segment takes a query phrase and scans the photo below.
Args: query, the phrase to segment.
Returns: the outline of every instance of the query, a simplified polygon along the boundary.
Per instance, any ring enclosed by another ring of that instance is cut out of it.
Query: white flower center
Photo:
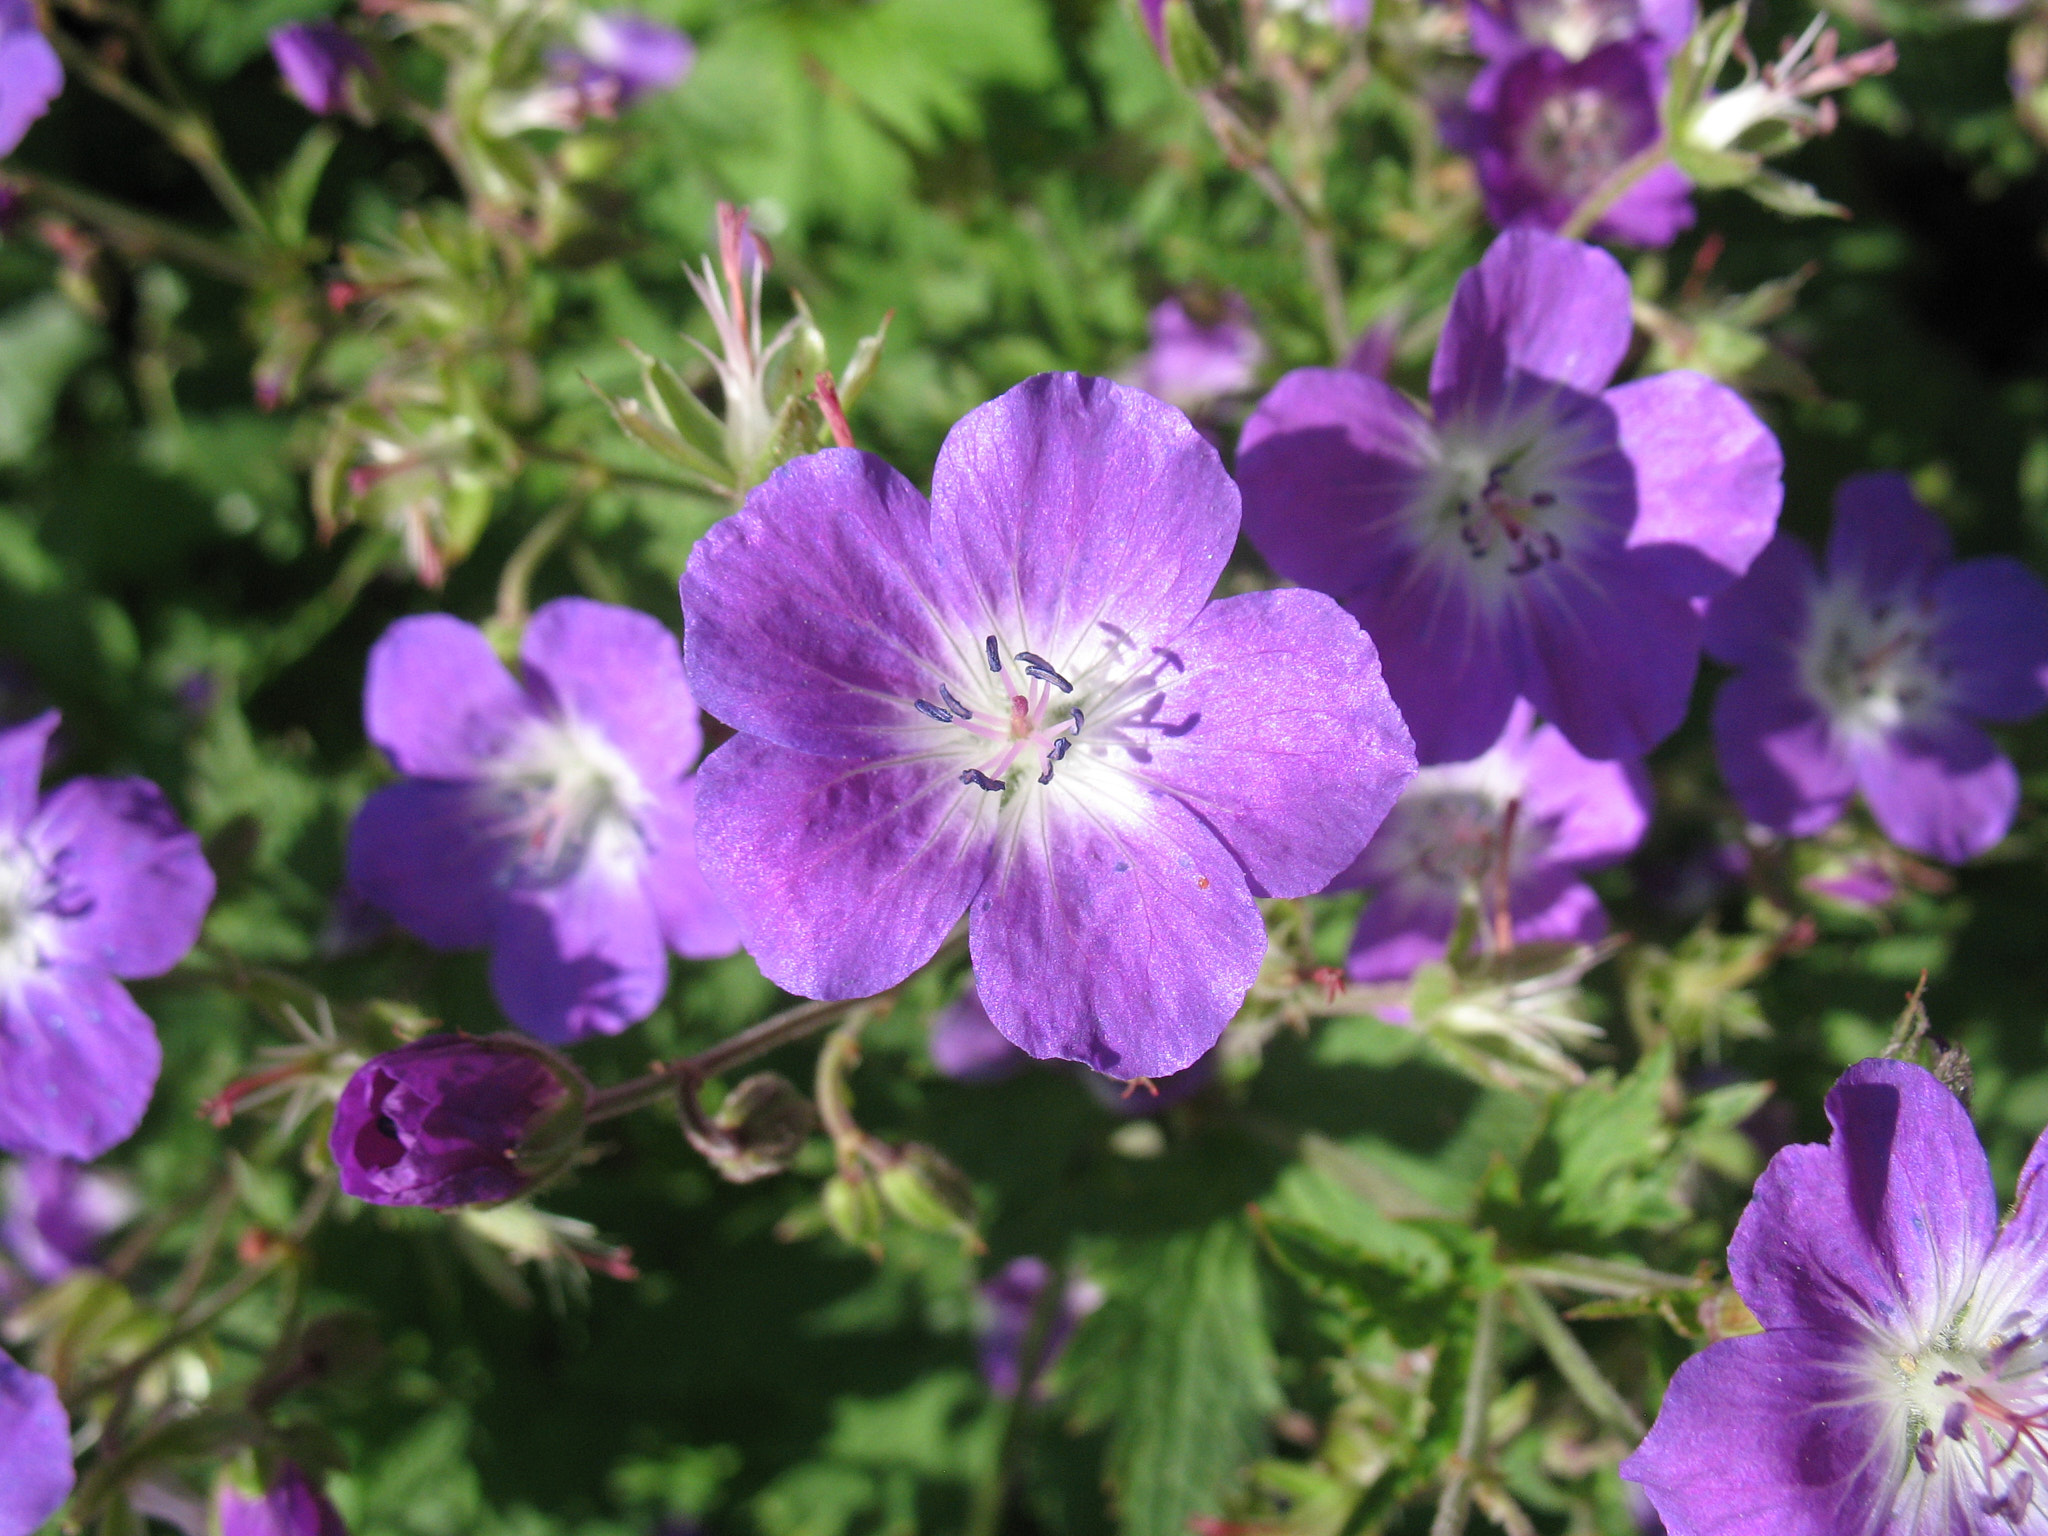
[[[1515,15],[1521,31],[1532,41],[1546,44],[1573,61],[1581,60],[1601,45],[1633,37],[1639,28],[1635,0],[1523,0]]]
[[[1855,581],[1837,581],[1824,584],[1815,595],[1806,630],[1796,651],[1800,678],[1809,696],[1824,709],[1837,729],[1850,736],[1876,736],[1908,726],[1940,709],[1948,688],[1945,670],[1931,652],[1931,606],[1922,600],[1892,600],[1873,604]]]
[[[1425,880],[1442,893],[1455,896],[1480,883],[1496,878],[1501,868],[1503,836],[1510,836],[1507,870],[1510,880],[1539,856],[1550,839],[1548,830],[1526,815],[1517,815],[1511,835],[1506,823],[1507,807],[1520,799],[1522,780],[1496,752],[1467,762],[1423,768],[1403,795],[1400,816],[1390,829],[1395,839],[1389,863]]]
[[[2037,1507],[2048,1506],[2048,1343],[2039,1335],[2021,1332],[1979,1349],[1964,1341],[1898,1356],[1887,1363],[1903,1402],[1914,1461],[1924,1476],[1960,1484],[1952,1490],[1958,1500],[2018,1528]]]
[[[1579,87],[1548,97],[1524,126],[1520,141],[1521,158],[1534,170],[1541,183],[1552,192],[1579,201],[1601,185],[1632,151],[1631,137],[1640,127],[1621,103],[1600,90]]]
[[[605,869],[623,872],[637,868],[645,849],[638,822],[653,798],[632,765],[604,735],[587,723],[568,717],[533,722],[495,766],[485,786],[486,814],[514,852],[507,879],[546,886],[569,878],[593,860]]]
[[[0,847],[0,986],[8,985],[45,964],[58,924],[62,919],[59,883],[54,873],[45,867],[24,844],[17,840]]]

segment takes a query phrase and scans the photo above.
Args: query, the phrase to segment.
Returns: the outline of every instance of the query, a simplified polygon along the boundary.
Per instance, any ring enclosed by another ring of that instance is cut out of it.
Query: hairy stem
[[[1466,1527],[1471,1502],[1472,1478],[1485,1444],[1487,1410],[1490,1406],[1501,1310],[1501,1292],[1491,1289],[1480,1297],[1471,1359],[1466,1379],[1458,1441],[1430,1529],[1430,1536],[1460,1536]]]

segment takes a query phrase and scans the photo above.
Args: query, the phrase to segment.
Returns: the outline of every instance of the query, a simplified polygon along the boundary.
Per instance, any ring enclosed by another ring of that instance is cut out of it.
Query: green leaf
[[[24,463],[41,443],[60,392],[78,366],[99,348],[102,334],[72,304],[54,294],[45,293],[9,311],[0,321],[0,464]]]
[[[1190,1516],[1216,1513],[1226,1491],[1262,1447],[1264,1421],[1281,1403],[1251,1235],[1242,1222],[1231,1219],[1119,1253],[1097,1267],[1111,1294],[1107,1305],[1085,1325],[1069,1356],[1069,1370],[1082,1385],[1079,1406],[1082,1423],[1108,1428],[1107,1468],[1124,1536],[1184,1536]]]

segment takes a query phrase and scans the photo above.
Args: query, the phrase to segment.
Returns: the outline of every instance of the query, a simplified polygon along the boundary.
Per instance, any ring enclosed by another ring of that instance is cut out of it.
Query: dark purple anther
[[[1071,737],[1060,737],[1055,742],[1051,750],[1051,760],[1056,763],[1064,758],[1071,746]]]
[[[914,708],[929,718],[940,723],[953,723],[954,717],[951,713],[920,698],[914,701]]]
[[[1959,1399],[1951,1404],[1944,1417],[1942,1428],[1943,1435],[1950,1440],[1962,1441],[1971,1418],[1971,1409],[1969,1401]]]
[[[961,703],[951,692],[949,687],[942,685],[940,691],[942,700],[948,709],[959,719],[968,720],[973,718],[973,712]]]
[[[986,638],[986,654],[989,668],[992,673],[999,673],[1003,670],[999,650],[997,636],[991,635]]]
[[[1034,666],[1026,668],[1026,675],[1032,678],[1049,682],[1064,693],[1072,693],[1072,685],[1058,673],[1049,669]]]
[[[1078,735],[1083,726],[1085,717],[1079,706],[1071,707],[1071,715],[1075,735]]]
[[[970,784],[989,792],[1000,792],[1006,789],[1006,781],[992,779],[979,769],[967,769],[960,776],[960,783]]]

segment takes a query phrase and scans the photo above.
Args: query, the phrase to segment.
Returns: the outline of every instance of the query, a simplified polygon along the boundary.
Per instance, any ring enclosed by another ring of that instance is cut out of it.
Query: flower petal
[[[1616,862],[1634,851],[1648,828],[1654,790],[1640,763],[1592,760],[1577,752],[1555,727],[1546,725],[1530,736],[1524,758],[1520,816],[1547,830],[1542,862],[1587,870]]]
[[[501,843],[486,832],[476,807],[476,792],[470,785],[415,780],[396,783],[374,792],[359,810],[350,829],[347,861],[349,885],[359,896],[385,912],[419,940],[439,949],[480,949],[490,941],[494,909],[508,857]]]
[[[79,778],[52,792],[26,833],[27,841],[60,879],[68,916],[57,929],[65,958],[127,977],[157,976],[171,969],[194,945],[215,892],[215,880],[197,836],[182,825],[156,785],[140,778]]]
[[[1998,1236],[1977,1285],[1972,1305],[1972,1329],[1979,1338],[2002,1338],[2037,1331],[2048,1318],[2048,1180],[2048,1130],[2037,1139],[2019,1177],[2013,1209]]]
[[[1904,730],[1850,748],[1857,781],[1884,835],[1902,848],[1950,863],[1962,863],[1998,844],[2012,825],[2019,802],[2019,784],[2014,766],[1976,725],[1953,719]]]
[[[1778,535],[1761,552],[1742,578],[1718,593],[1708,609],[1704,645],[1712,657],[1733,667],[1769,663],[1781,665],[1805,633],[1819,580],[1812,553],[1804,542],[1790,535]]]
[[[1074,1060],[1117,1078],[1162,1077],[1188,1067],[1217,1041],[1255,979],[1266,950],[1265,926],[1239,868],[1213,834],[1171,796],[1155,795],[1134,806],[1033,806],[1010,835],[998,871],[974,901],[969,927],[978,992],[992,1020],[1007,1038],[1035,1057]]]
[[[60,724],[59,712],[52,710],[0,733],[0,832],[18,832],[30,822],[38,808],[40,782],[50,739]]]
[[[1528,373],[1593,395],[1604,389],[1620,365],[1634,332],[1628,275],[1606,251],[1535,229],[1515,229],[1498,236],[1479,264],[1460,279],[1430,375],[1430,394],[1439,420],[1448,419],[1466,405],[1485,400],[1504,386],[1509,373]]]
[[[97,970],[60,965],[28,973],[0,1001],[0,1149],[23,1155],[40,1151],[88,1162],[126,1139],[140,1123],[160,1071],[161,1053],[154,1027],[119,982]]]
[[[1917,499],[1906,476],[1895,472],[1871,472],[1851,476],[1840,484],[1834,496],[1834,517],[1826,550],[1826,566],[1831,578],[1857,577],[1867,595],[1880,600],[1916,591],[1934,578],[1950,558],[1950,541],[1944,524]]]
[[[370,651],[364,695],[365,731],[402,772],[428,778],[459,779],[474,776],[481,764],[496,755],[509,735],[532,711],[529,703],[479,628],[438,612],[400,619],[386,630]]]
[[[1008,650],[1035,649],[1059,664],[1062,652],[1082,642],[1120,635],[1140,647],[1172,640],[1202,610],[1233,549],[1240,523],[1239,493],[1214,449],[1180,411],[1140,390],[1075,374],[1041,374],[969,413],[950,431],[934,468],[932,524],[943,559],[960,561],[962,601]]]
[[[927,762],[870,762],[812,756],[742,734],[712,752],[698,774],[697,840],[703,872],[737,919],[746,945],[767,978],[794,994],[823,999],[863,997],[895,985],[931,958],[967,908],[991,868],[997,796],[958,782],[950,769]]]
[[[641,874],[643,889],[658,918],[668,946],[689,959],[708,959],[731,954],[741,947],[737,922],[708,884],[699,865],[696,838],[696,778],[686,778],[663,793],[640,822],[648,844],[648,860]]]
[[[1374,893],[1362,909],[1346,962],[1346,974],[1353,982],[1370,983],[1406,980],[1420,965],[1443,958],[1456,921],[1456,901],[1435,889],[1413,884],[1395,884]]]
[[[71,1453],[69,1419],[53,1383],[0,1353],[0,1536],[31,1536],[64,1504],[76,1482]]]
[[[1386,683],[1413,737],[1419,762],[1429,764],[1466,761],[1485,752],[1502,736],[1527,670],[1512,610],[1485,602],[1460,576],[1426,560],[1402,569],[1381,567],[1372,583],[1356,588],[1346,603],[1378,645]]]
[[[1800,1329],[1722,1340],[1684,1362],[1671,1380],[1656,1425],[1619,1472],[1643,1486],[1671,1536],[1870,1536],[1885,1530],[1908,1453],[1902,1415],[1875,1400],[1869,1346],[1837,1335]]]
[[[1592,758],[1637,758],[1645,755],[1683,722],[1697,670],[1702,620],[1688,603],[1664,590],[1641,570],[1639,551],[1616,561],[1584,559],[1558,565],[1559,577],[1546,588],[1533,590],[1523,605],[1527,649],[1522,692],[1580,753]]]
[[[951,622],[934,607],[943,585],[933,552],[930,510],[914,486],[879,458],[853,450],[833,449],[791,461],[750,493],[741,511],[713,526],[691,553],[680,587],[685,619],[685,663],[690,687],[707,712],[745,732],[806,752],[857,757],[893,750],[897,729],[917,717],[911,703],[955,675],[934,666],[954,659],[946,633]]]
[[[1667,162],[1651,170],[1617,200],[1590,232],[1597,238],[1653,249],[1665,248],[1681,233],[1694,225],[1698,216],[1691,200],[1693,182],[1676,166]]]
[[[1923,1067],[1874,1058],[1848,1068],[1828,1096],[1829,1144],[1791,1146],[1777,1153],[1759,1180],[1729,1249],[1730,1272],[1739,1294],[1767,1329],[1873,1330],[1889,1341],[1927,1340],[1958,1315],[1968,1300],[1996,1235],[1998,1210],[1988,1164],[1968,1114],[1954,1095]]]
[[[1596,893],[1582,881],[1551,881],[1533,882],[1514,891],[1510,904],[1516,943],[1595,943],[1608,932],[1608,917]]]
[[[2023,720],[2048,707],[2048,587],[2016,558],[1997,556],[1964,561],[1942,573],[1932,589],[1938,616],[1936,642],[1948,672],[1948,698],[1956,707],[1977,718],[2001,721]]]
[[[668,629],[652,616],[628,608],[572,597],[548,602],[533,614],[522,641],[521,657],[529,690],[552,703],[561,713],[592,724],[627,757],[649,788],[673,782],[693,767],[703,742],[697,706],[685,680],[680,646]]]
[[[63,87],[64,75],[58,54],[32,21],[27,30],[0,38],[0,114],[0,157],[12,153],[35,121],[42,117]]]
[[[1412,741],[1381,677],[1377,651],[1353,618],[1321,593],[1293,590],[1247,594],[1212,603],[1171,648],[1184,669],[1166,685],[1160,721],[1137,733],[1150,760],[1131,769],[1135,777],[1173,794],[1210,826],[1267,895],[1291,897],[1317,893],[1363,849],[1415,771]]]
[[[669,960],[656,915],[637,878],[589,859],[572,877],[554,884],[513,887],[498,905],[491,942],[490,979],[498,1003],[512,1023],[543,1041],[557,1044],[621,1032],[654,1012],[668,988]]]
[[[1348,370],[1304,369],[1287,374],[1257,407],[1243,430],[1236,469],[1244,495],[1244,532],[1275,571],[1292,582],[1330,593],[1344,603],[1369,572],[1402,559],[1407,543],[1402,526],[1409,508],[1426,490],[1435,449],[1434,429],[1405,397],[1381,380]]]
[[[1747,817],[1764,826],[1794,836],[1811,836],[1838,821],[1855,787],[1855,776],[1847,754],[1835,739],[1826,718],[1801,689],[1788,661],[1781,658],[1776,664],[1754,666],[1727,680],[1716,698],[1712,716],[1716,757],[1722,777]]]
[[[1628,542],[1640,566],[1655,570],[1671,592],[1689,598],[1711,598],[1742,576],[1773,538],[1783,500],[1783,454],[1776,438],[1735,390],[1697,373],[1675,370],[1610,390],[1604,397],[1618,421],[1621,445],[1635,467],[1639,512]]]

